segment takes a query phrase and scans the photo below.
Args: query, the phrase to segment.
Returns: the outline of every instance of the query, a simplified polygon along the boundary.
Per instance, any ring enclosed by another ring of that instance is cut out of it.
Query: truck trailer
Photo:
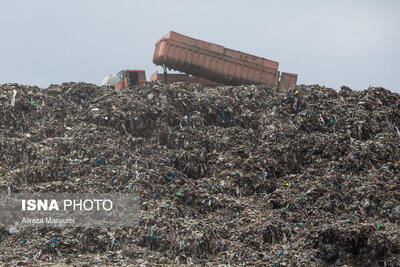
[[[216,44],[196,39],[171,31],[156,43],[152,63],[168,68],[217,82],[218,83],[229,85],[254,84],[264,84],[268,86],[282,90],[286,90],[297,83],[297,74],[282,72],[282,75],[278,70],[279,63],[274,61],[235,50]]]

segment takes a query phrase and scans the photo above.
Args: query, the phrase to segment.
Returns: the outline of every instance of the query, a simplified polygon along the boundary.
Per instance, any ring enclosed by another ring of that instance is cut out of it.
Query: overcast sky
[[[380,0],[341,1],[305,0],[301,1],[265,0],[261,1],[209,0],[196,1],[152,0],[141,1],[127,0],[58,0],[0,0],[0,83],[15,82],[46,87],[50,84],[71,81],[81,81],[99,84],[105,76],[127,68],[146,69],[147,80],[153,72],[162,70],[152,63],[154,44],[164,35],[171,30],[199,39],[280,62],[279,70],[299,74],[298,83],[323,85],[337,89],[342,85],[347,85],[354,89],[366,89],[369,85],[380,86],[400,93],[400,1]]]

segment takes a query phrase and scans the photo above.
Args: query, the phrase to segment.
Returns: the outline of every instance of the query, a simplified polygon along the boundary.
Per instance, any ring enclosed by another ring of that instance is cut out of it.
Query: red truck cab
[[[146,79],[145,70],[132,70],[128,69],[130,70],[123,70],[121,71],[116,75],[117,81],[116,80],[115,90],[119,91],[118,90],[127,88],[130,86],[145,84],[146,83]]]

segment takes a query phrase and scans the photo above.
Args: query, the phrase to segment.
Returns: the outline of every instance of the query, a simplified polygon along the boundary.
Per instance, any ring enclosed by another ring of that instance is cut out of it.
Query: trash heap
[[[248,86],[204,88],[200,85],[179,83],[168,85],[152,83],[117,92],[86,83],[66,83],[43,88],[13,84],[0,85],[0,192],[129,192],[140,196],[140,220],[136,227],[112,228],[30,228],[14,229],[0,228],[0,263],[54,263],[99,265],[178,264],[232,265],[247,264],[285,266],[320,266],[327,264],[354,266],[400,266],[400,95],[381,88],[372,88],[362,91],[354,91],[344,86],[338,91],[316,85],[298,85],[284,93],[260,86]]]

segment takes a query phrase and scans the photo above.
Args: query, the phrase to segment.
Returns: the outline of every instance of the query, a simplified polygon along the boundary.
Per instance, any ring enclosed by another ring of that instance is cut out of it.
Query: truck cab
[[[117,82],[116,80],[115,90],[119,91],[118,90],[127,88],[130,86],[145,84],[146,83],[146,79],[145,70],[121,70],[116,76]]]

